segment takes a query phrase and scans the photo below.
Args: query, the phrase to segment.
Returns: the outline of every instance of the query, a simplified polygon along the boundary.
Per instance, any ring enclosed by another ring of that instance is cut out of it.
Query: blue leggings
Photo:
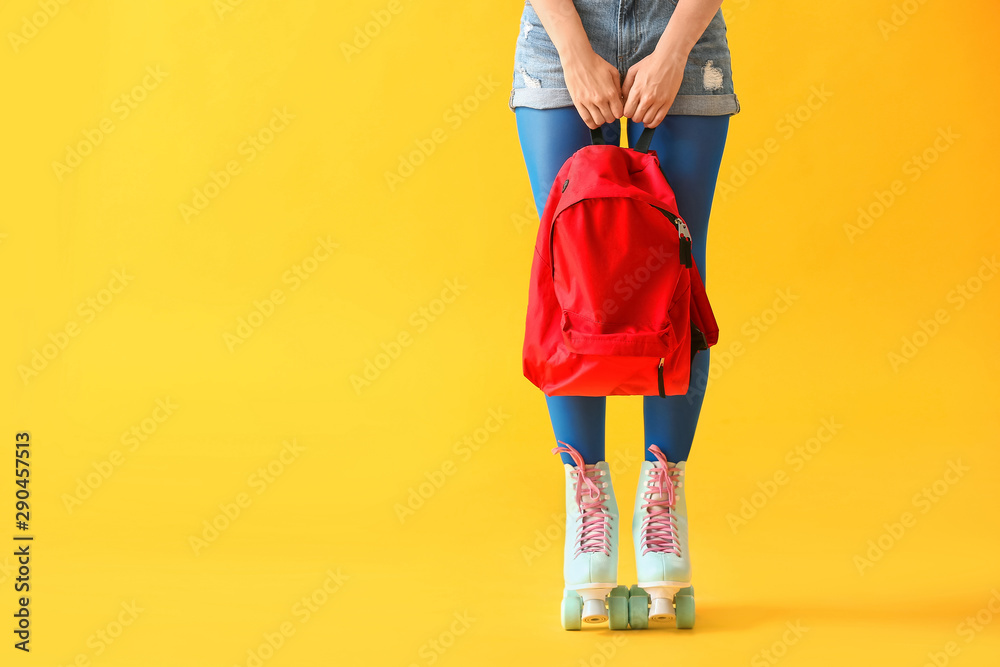
[[[676,196],[679,212],[691,229],[694,243],[693,254],[703,280],[706,276],[705,248],[710,210],[729,125],[729,116],[700,116],[668,115],[656,129],[651,145],[658,155],[662,169]],[[515,107],[518,134],[538,214],[544,210],[550,188],[560,167],[576,150],[591,143],[590,131],[574,107],[547,109]],[[648,447],[656,443],[671,463],[688,459],[703,399],[710,358],[708,349],[697,353],[694,360],[690,388],[686,396],[644,396],[645,460],[654,461]],[[587,464],[605,460],[605,433],[606,397],[570,396],[545,396],[555,436],[579,450]],[[602,126],[606,143],[619,145],[621,124],[616,121]],[[630,145],[634,145],[643,126],[628,119],[626,127]],[[561,455],[563,462],[572,464],[572,459],[565,453]]]

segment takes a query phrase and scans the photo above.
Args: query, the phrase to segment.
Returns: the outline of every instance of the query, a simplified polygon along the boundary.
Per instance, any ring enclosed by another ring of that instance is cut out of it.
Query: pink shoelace
[[[602,471],[593,465],[588,466],[584,463],[581,453],[563,441],[558,441],[561,446],[553,449],[552,454],[568,453],[575,464],[574,472],[577,478],[576,485],[576,500],[581,516],[581,522],[577,537],[577,547],[574,557],[582,553],[602,552],[606,555],[610,555],[610,539],[608,525],[609,514],[604,504],[604,493],[593,478],[602,476]],[[585,485],[589,492],[586,501],[583,494]]]
[[[679,477],[681,473],[679,469],[670,465],[663,453],[657,445],[651,445],[648,450],[653,453],[659,463],[657,467],[650,469],[650,478],[647,485],[652,495],[641,507],[648,513],[641,524],[642,536],[642,555],[648,552],[669,553],[681,556],[675,521],[672,509],[676,501],[674,476]]]

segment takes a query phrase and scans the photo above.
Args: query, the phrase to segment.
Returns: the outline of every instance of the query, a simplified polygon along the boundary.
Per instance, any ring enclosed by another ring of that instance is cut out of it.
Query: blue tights
[[[693,254],[703,280],[706,276],[705,248],[710,210],[729,125],[729,116],[700,116],[668,115],[657,127],[651,145],[658,155],[663,172],[675,193],[680,214],[690,227],[694,241]],[[547,109],[515,107],[518,134],[538,214],[544,210],[550,188],[560,167],[576,150],[591,143],[590,131],[574,107]],[[690,388],[686,396],[643,396],[645,459],[651,461],[656,459],[649,451],[649,446],[656,443],[671,463],[688,459],[703,400],[710,358],[708,349],[695,354]],[[545,396],[555,437],[579,450],[587,464],[605,460],[605,433],[606,397],[572,396]],[[618,121],[602,126],[606,143],[619,145],[621,127]],[[643,126],[628,119],[627,124],[628,145],[634,145]],[[561,460],[572,465],[570,457],[564,453]]]

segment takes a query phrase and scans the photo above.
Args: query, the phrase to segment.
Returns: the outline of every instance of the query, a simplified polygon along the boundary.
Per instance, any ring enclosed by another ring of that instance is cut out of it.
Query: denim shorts
[[[575,0],[575,6],[592,47],[596,53],[619,69],[621,83],[632,65],[652,53],[677,4],[677,0]],[[726,26],[720,9],[691,51],[677,96],[668,113],[675,115],[731,115],[739,112],[740,106],[734,90],[730,54],[726,34]],[[525,0],[515,49],[513,78],[508,107],[525,106],[540,109],[574,106],[565,82],[559,55],[529,1]]]

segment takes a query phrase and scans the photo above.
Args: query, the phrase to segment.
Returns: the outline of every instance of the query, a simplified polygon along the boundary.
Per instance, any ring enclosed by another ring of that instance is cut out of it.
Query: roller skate
[[[606,460],[586,466],[580,453],[570,445],[559,440],[560,447],[553,448],[553,454],[566,452],[576,465],[564,464],[566,485],[566,528],[564,554],[564,576],[565,586],[561,609],[562,626],[567,630],[580,630],[583,622],[594,624],[608,622],[611,630],[625,630],[628,626],[628,589],[624,586],[617,586],[617,554],[619,513],[610,478],[610,471]]]
[[[646,461],[642,463],[636,497],[632,528],[636,559],[638,584],[630,589],[629,602],[629,622],[632,629],[646,629],[650,622],[675,622],[677,628],[688,629],[693,627],[695,612],[688,545],[687,510],[684,492],[685,461],[670,463],[657,445],[651,445],[649,449],[656,458],[655,462]]]

